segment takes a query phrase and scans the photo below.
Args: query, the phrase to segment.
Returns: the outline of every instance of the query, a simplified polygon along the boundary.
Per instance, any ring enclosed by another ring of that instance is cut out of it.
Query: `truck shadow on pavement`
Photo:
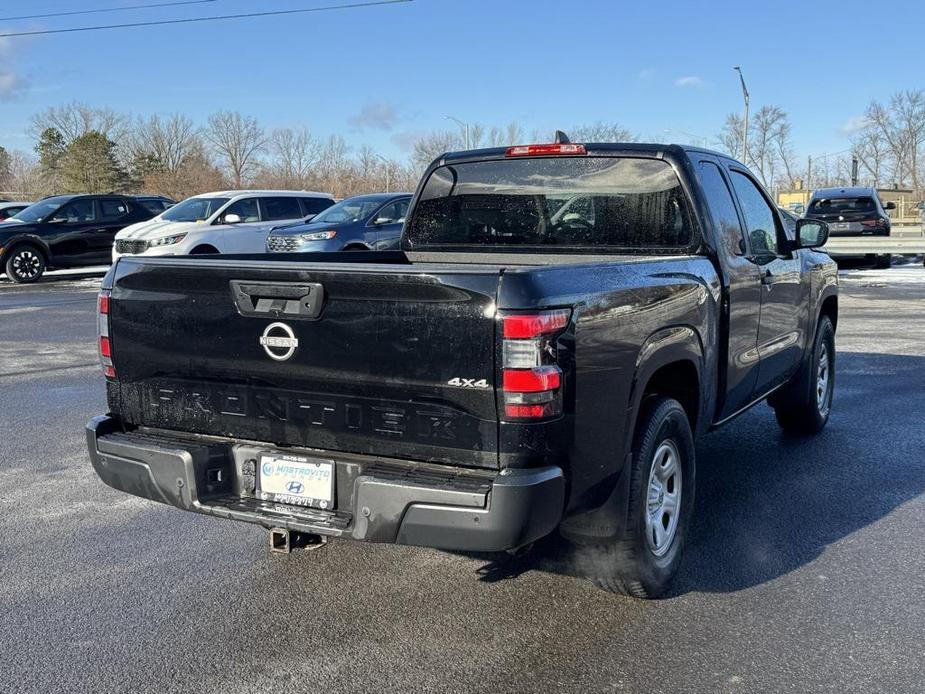
[[[787,437],[778,430],[772,410],[762,404],[725,427],[704,437],[698,446],[697,495],[694,518],[683,561],[669,597],[692,592],[731,592],[761,584],[794,571],[818,558],[828,546],[890,514],[895,508],[925,492],[925,390],[922,386],[925,357],[866,353],[842,353],[838,356],[836,395],[830,423],[820,435],[806,439]],[[496,557],[478,569],[481,581],[502,581],[533,570],[580,576],[582,563],[563,541],[549,537],[525,555]]]

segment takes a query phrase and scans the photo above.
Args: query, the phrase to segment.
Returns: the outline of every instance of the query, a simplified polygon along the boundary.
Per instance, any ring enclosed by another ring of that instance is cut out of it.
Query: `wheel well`
[[[343,250],[348,251],[363,251],[370,250],[366,245],[354,243],[346,246]]]
[[[829,317],[833,325],[833,329],[837,328],[838,310],[838,296],[829,296],[824,301],[820,310],[820,316],[825,315]]]
[[[219,253],[218,249],[211,245],[207,244],[203,244],[193,248],[190,252],[191,255],[196,254],[215,254]]]
[[[49,257],[45,249],[39,244],[30,240],[21,240],[12,243],[3,254],[2,262],[5,262],[11,252],[19,248],[25,247],[32,248],[40,254],[43,260],[48,265]]]
[[[678,401],[684,408],[688,416],[692,430],[696,431],[699,409],[700,398],[699,379],[695,365],[691,362],[686,360],[671,363],[661,367],[651,376],[646,384],[643,396],[658,395],[670,397]]]

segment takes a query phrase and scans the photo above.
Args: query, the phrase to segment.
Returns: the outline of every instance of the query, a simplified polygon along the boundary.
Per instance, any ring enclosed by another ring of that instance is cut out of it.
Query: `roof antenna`
[[[568,136],[564,132],[560,130],[555,130],[555,144],[570,144],[570,140]]]

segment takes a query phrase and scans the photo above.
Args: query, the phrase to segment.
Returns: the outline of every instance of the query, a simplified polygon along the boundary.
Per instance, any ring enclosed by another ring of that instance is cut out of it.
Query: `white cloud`
[[[859,116],[854,116],[848,119],[839,129],[843,134],[850,135],[854,134],[866,127],[869,122],[866,116],[858,115]]]
[[[415,130],[398,132],[394,133],[391,137],[391,141],[404,152],[410,152],[414,150],[414,145],[426,135],[426,131]]]
[[[0,38],[0,100],[6,100],[14,97],[18,95],[25,89],[26,85],[25,81],[12,69],[10,65],[13,52],[13,42],[8,38]]]
[[[682,88],[695,88],[704,86],[705,82],[701,76],[683,76],[675,80],[675,86]]]
[[[384,101],[367,103],[356,115],[348,118],[348,123],[353,127],[359,129],[368,128],[388,131],[392,130],[400,119],[397,108],[391,103]]]
[[[0,100],[6,100],[17,96],[26,86],[24,81],[12,71],[0,67]]]

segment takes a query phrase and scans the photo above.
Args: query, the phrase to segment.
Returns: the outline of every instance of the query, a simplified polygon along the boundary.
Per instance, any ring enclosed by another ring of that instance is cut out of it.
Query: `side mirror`
[[[829,235],[829,228],[828,224],[822,221],[813,219],[799,219],[796,224],[796,244],[797,248],[817,248],[823,246],[827,242]]]
[[[237,214],[233,213],[230,213],[225,215],[223,220],[225,224],[237,224],[242,222],[242,218]]]
[[[886,202],[883,206],[885,211],[886,210],[895,210],[896,206],[895,202],[889,201],[890,202]]]

